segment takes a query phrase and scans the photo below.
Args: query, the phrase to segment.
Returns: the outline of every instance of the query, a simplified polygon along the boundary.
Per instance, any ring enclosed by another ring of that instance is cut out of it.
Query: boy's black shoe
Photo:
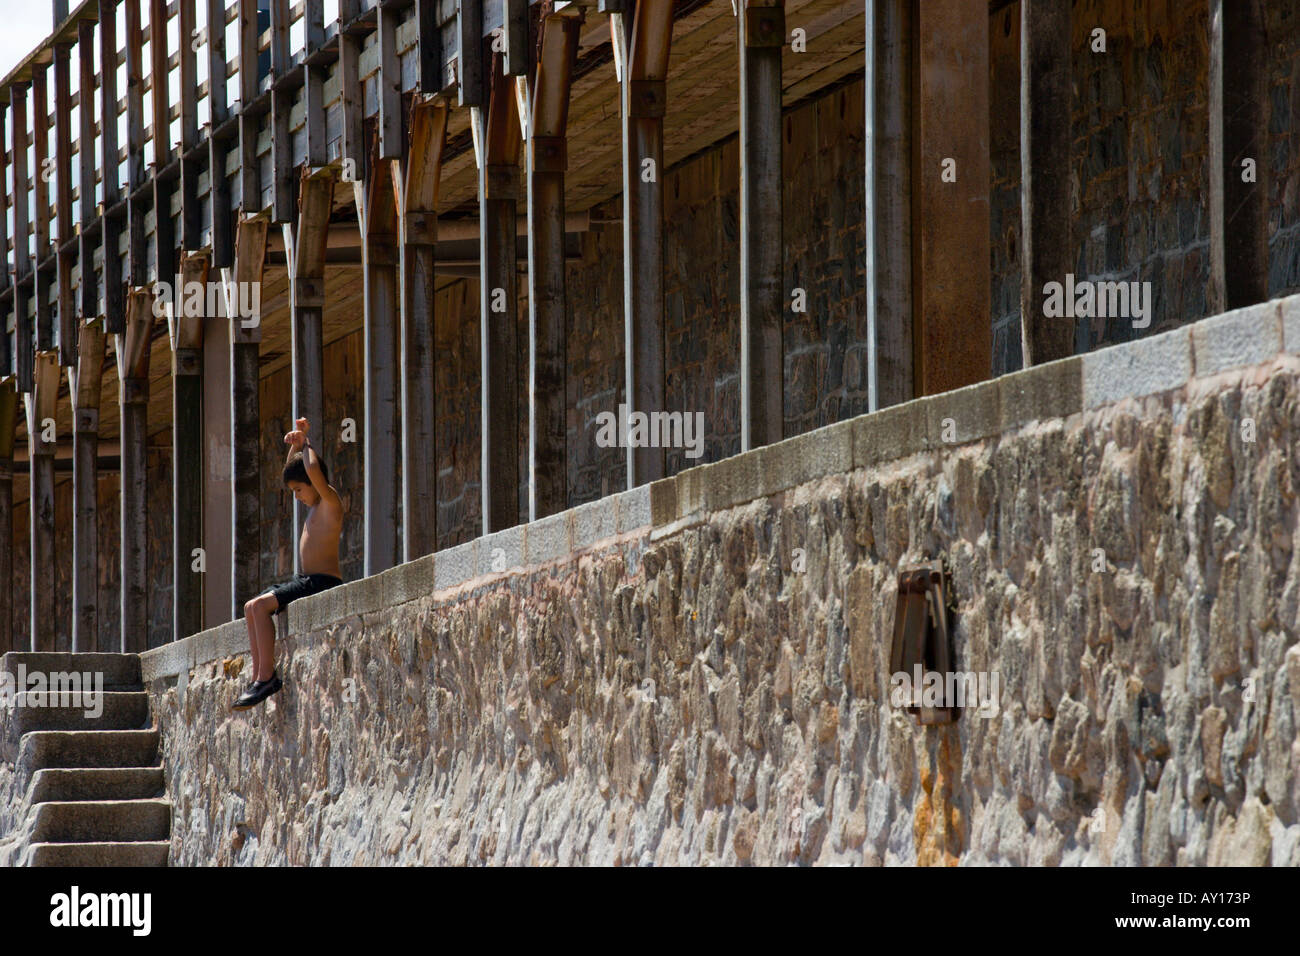
[[[256,682],[245,691],[232,705],[232,709],[239,710],[248,709],[261,703],[268,697],[280,690],[282,686],[282,682],[277,673],[273,672],[272,678],[265,682]]]

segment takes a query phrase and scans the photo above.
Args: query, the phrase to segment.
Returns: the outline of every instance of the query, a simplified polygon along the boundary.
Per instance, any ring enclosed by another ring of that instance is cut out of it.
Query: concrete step
[[[28,799],[31,804],[50,802],[128,800],[160,797],[164,791],[164,777],[162,768],[124,768],[41,769],[33,777]]]
[[[28,676],[38,672],[46,675],[61,674],[92,674],[102,674],[102,690],[142,690],[139,655],[133,654],[46,652],[9,652],[0,657],[0,671],[12,674],[17,682],[20,664]],[[15,692],[28,689],[14,686]]]
[[[115,842],[164,841],[170,838],[171,806],[166,800],[147,799],[141,800],[55,802],[37,804],[32,807],[33,825],[30,839],[32,843],[77,843],[110,839]]]
[[[156,765],[159,737],[157,729],[128,730],[33,731],[23,735],[20,742],[18,765],[28,772],[49,768],[117,767],[122,768],[151,767]]]
[[[38,843],[31,846],[28,865],[35,867],[88,867],[167,866],[170,844],[166,841],[140,841],[131,842]]]
[[[122,730],[147,728],[149,720],[149,697],[144,691],[104,691],[96,696],[81,694],[60,694],[24,692],[15,694],[11,723],[17,735],[40,730]]]

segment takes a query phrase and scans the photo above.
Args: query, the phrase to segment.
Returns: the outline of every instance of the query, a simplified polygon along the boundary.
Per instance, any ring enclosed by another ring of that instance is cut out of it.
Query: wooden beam
[[[672,30],[672,0],[640,0],[635,5],[621,90],[623,108],[624,282],[625,362],[626,400],[632,411],[651,413],[665,411],[663,240],[663,128],[666,105],[666,78]],[[665,449],[646,447],[627,450],[627,479],[629,488],[665,477]]]
[[[296,213],[294,183],[296,169],[293,162],[292,139],[290,129],[293,91],[278,84],[271,89],[271,161],[273,186],[272,197],[272,218],[275,223],[283,224],[292,222]],[[270,0],[271,26],[271,72],[273,77],[285,76],[289,67],[289,0]]]
[[[1021,80],[1020,95],[1021,151],[1022,279],[1021,302],[1023,355],[1025,367],[1071,356],[1075,345],[1074,322],[1062,317],[1049,317],[1044,314],[1044,288],[1049,282],[1064,283],[1072,270],[1074,249],[1070,197],[1071,97],[1072,93],[1070,7],[1050,0],[1021,0]]]
[[[98,584],[99,562],[98,524],[98,433],[103,369],[106,346],[106,337],[103,325],[93,320],[80,326],[77,365],[69,370],[69,387],[74,419],[73,484],[74,513],[73,517],[72,648],[74,652],[94,652],[108,649],[100,647],[98,629]]]
[[[14,604],[13,599],[13,556],[14,552],[13,519],[12,470],[18,400],[18,392],[14,382],[0,382],[0,653],[19,650],[13,643]]]
[[[254,282],[259,288],[262,281],[268,221],[260,217],[240,219],[236,233],[234,266],[224,275],[231,347],[231,453],[230,470],[233,486],[231,538],[231,620],[243,616],[243,604],[260,593],[260,477],[261,473],[259,376],[260,316],[242,317],[233,303],[238,301],[240,289],[251,289]]]
[[[450,109],[445,102],[418,101],[412,113],[409,156],[404,179],[395,179],[401,217],[400,284],[402,376],[401,383],[403,562],[436,551],[437,501],[437,460],[435,388],[436,366],[435,339],[435,254],[438,196]]]
[[[240,206],[242,218],[255,217],[263,207],[260,191],[260,180],[257,157],[258,120],[247,107],[257,99],[259,82],[257,66],[258,58],[258,32],[257,12],[258,0],[239,0],[238,71],[240,94],[240,109],[238,127],[239,157]]]
[[[329,161],[326,130],[326,113],[323,92],[327,69],[309,63],[305,68],[303,99],[307,167],[320,167]],[[323,0],[306,0],[304,11],[304,24],[306,53],[309,57],[324,45]]]
[[[991,374],[992,333],[990,315],[989,102],[988,11],[965,0],[929,0],[920,6],[916,23],[918,77],[914,95],[913,242],[915,320],[914,347],[915,388],[919,395],[935,394],[986,380]]]
[[[912,356],[913,352],[911,184],[913,49],[912,0],[871,0],[875,15],[872,19],[874,97],[863,105],[870,121],[864,120],[864,129],[871,129],[866,231],[871,240],[866,244],[869,303],[874,307],[876,389],[877,409],[912,399],[914,393]]]
[[[439,65],[441,60],[441,29],[438,20],[438,0],[415,0],[417,45],[416,86],[419,93],[432,94],[439,92],[445,84]]]
[[[13,142],[12,147],[13,175],[14,265],[16,281],[13,297],[15,340],[14,366],[19,392],[30,392],[34,386],[34,359],[31,318],[26,295],[20,283],[31,271],[30,239],[30,221],[28,151],[29,144],[27,86],[16,83],[11,89]]]
[[[1210,134],[1210,279],[1207,305],[1212,315],[1265,301],[1268,297],[1268,227],[1271,154],[1269,146],[1269,81],[1272,49],[1267,34],[1263,0],[1210,0],[1209,130]]]
[[[77,237],[72,211],[72,108],[70,62],[70,44],[57,44],[54,49],[55,127],[55,159],[57,239],[56,254],[57,284],[56,288],[59,364],[70,367],[75,364],[77,344],[77,317],[72,275],[74,253],[68,247]]]
[[[194,570],[195,550],[203,548],[203,378],[203,329],[206,316],[199,304],[205,302],[209,268],[207,255],[194,253],[182,256],[180,264],[181,287],[175,295],[176,304],[169,317],[169,338],[172,349],[173,605],[173,639],[180,639],[203,629],[204,576]],[[185,291],[194,288],[200,290],[200,296],[190,297]]]
[[[289,302],[291,329],[293,419],[307,417],[319,441],[324,442],[323,308],[325,300],[324,267],[334,183],[334,170],[327,167],[313,171],[304,169],[300,182],[298,223],[295,231],[292,226],[284,226],[286,249],[293,251],[289,258]],[[305,505],[295,507],[294,542],[299,539],[306,512]],[[294,568],[298,570],[298,548],[294,547]]]
[[[364,182],[366,177],[365,165],[367,157],[364,139],[362,92],[359,71],[361,40],[357,35],[344,33],[339,36],[339,58],[337,70],[340,87],[340,105],[342,116],[341,145],[340,157],[343,167],[344,182]],[[341,0],[340,19],[344,20],[344,8]]]
[[[777,442],[784,438],[784,364],[783,333],[785,293],[783,289],[782,112],[782,55],[786,32],[783,0],[746,0],[739,16],[740,172],[740,331],[741,451]]]
[[[457,22],[457,77],[459,106],[481,107],[485,104],[484,89],[484,76],[481,38],[483,25],[482,0],[456,0]]]
[[[57,353],[53,351],[41,351],[35,355],[35,383],[33,391],[27,395],[27,421],[30,470],[29,493],[30,515],[30,630],[32,651],[68,650],[57,646],[57,614],[54,597],[56,593],[54,469],[55,440],[46,440],[47,430],[53,435],[61,373]]]
[[[568,10],[542,19],[540,47],[532,89],[526,163],[528,216],[529,316],[529,418],[529,521],[557,513],[568,507],[567,410],[567,304],[565,246],[565,171],[567,167],[567,128],[572,74],[583,20],[578,10]]]
[[[378,106],[378,158],[382,160],[402,158],[402,139],[401,94],[402,82],[396,37],[397,11],[380,6],[378,13],[378,49],[379,55],[378,72],[376,77]]]
[[[172,159],[172,146],[170,112],[172,101],[170,97],[167,0],[150,0],[149,19],[150,72],[151,90],[153,159],[155,169],[163,169]],[[188,36],[181,39],[182,45],[188,45]]]
[[[519,524],[519,442],[517,332],[517,272],[515,231],[521,137],[514,79],[503,74],[498,63],[494,70],[488,117],[484,132],[484,164],[480,171],[480,245],[481,457],[483,534]]]
[[[147,420],[149,383],[148,376],[150,350],[154,320],[152,294],[148,288],[134,288],[127,295],[127,312],[124,332],[115,337],[119,388],[120,440],[120,640],[118,650],[122,653],[139,653],[148,647],[149,614]]]
[[[399,537],[397,528],[399,427],[399,358],[397,352],[399,334],[397,216],[394,183],[398,162],[378,158],[365,195],[358,186],[355,190],[363,237],[364,377],[364,574],[368,576],[387,570],[398,562]]]
[[[182,250],[196,250],[202,246],[202,209],[199,193],[200,159],[192,154],[193,149],[199,142],[197,103],[197,55],[192,37],[196,27],[196,0],[177,0],[178,34],[180,39],[178,55],[179,110],[181,140],[180,185],[181,203],[179,245]]]
[[[98,286],[94,264],[94,242],[84,225],[92,221],[96,214],[96,156],[94,147],[95,141],[96,115],[94,91],[97,80],[95,65],[95,21],[83,20],[78,24],[79,88],[78,176],[79,182],[79,218],[84,227],[79,231],[77,257],[81,267],[80,281],[79,314],[83,321],[94,320],[98,313]]]
[[[120,171],[117,124],[116,120],[118,99],[116,69],[103,69],[99,71],[100,93],[100,161],[103,209],[108,210],[120,200]],[[100,248],[102,257],[102,281],[104,292],[105,331],[110,334],[122,333],[125,328],[125,293],[124,274],[120,252],[121,220],[106,214],[102,220]],[[117,58],[116,0],[99,0],[99,63],[115,63]]]
[[[49,182],[54,169],[49,143],[48,71],[46,65],[34,65],[32,90],[34,166],[32,183],[35,208],[35,274],[34,278],[36,331],[36,350],[40,352],[54,349],[56,345],[54,333],[53,314],[50,305],[50,278],[48,270],[40,268],[50,253],[51,238]]]
[[[141,287],[148,281],[146,255],[145,226],[145,206],[143,200],[136,197],[136,191],[145,181],[144,146],[142,33],[140,15],[140,0],[125,0],[125,59],[127,71],[127,223],[127,241],[128,247],[126,283],[132,287]]]
[[[8,249],[8,209],[12,207],[8,189],[7,102],[0,102],[0,293],[10,290],[11,282]],[[0,310],[0,342],[0,380],[4,380],[13,370],[13,356],[7,332],[12,306]],[[11,293],[11,304],[15,294]],[[0,431],[4,427],[0,421]]]

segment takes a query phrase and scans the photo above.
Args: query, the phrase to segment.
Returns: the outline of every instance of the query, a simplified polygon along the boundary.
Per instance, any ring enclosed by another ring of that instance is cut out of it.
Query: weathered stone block
[[[1054,418],[1066,418],[1082,410],[1082,358],[1077,356],[1032,367],[997,379],[1001,392],[1001,430],[1007,431],[1032,422]]]
[[[415,560],[390,569],[379,576],[382,606],[386,608],[400,605],[430,595],[434,586],[434,555],[427,555]]]
[[[855,468],[869,467],[885,461],[904,458],[927,449],[930,445],[927,399],[919,399],[892,406],[854,420],[852,424],[856,432],[853,442]]]
[[[1195,375],[1202,378],[1232,368],[1261,364],[1273,358],[1282,350],[1282,336],[1279,302],[1269,301],[1198,321],[1191,328]]]
[[[996,380],[991,380],[933,396],[923,403],[927,421],[927,433],[936,449],[964,444],[997,434],[1001,427],[1001,390]]]
[[[671,479],[666,479],[626,491],[614,497],[616,512],[616,531],[621,534],[659,522],[652,520],[654,486],[662,486],[672,486]]]
[[[1191,378],[1193,367],[1191,335],[1187,326],[1161,334],[1092,352],[1082,356],[1084,409],[1092,409],[1130,398],[1168,391],[1182,386]]]
[[[455,587],[475,577],[478,573],[478,560],[479,540],[475,539],[452,548],[437,552],[435,556],[435,588],[439,590]]]
[[[705,477],[705,490],[706,506],[709,511],[717,511],[743,504],[761,496],[764,492],[762,480],[761,453],[768,449],[764,448],[733,456],[713,464],[707,471]]]
[[[521,568],[526,562],[526,525],[520,525],[484,536],[479,539],[478,562],[478,574],[484,575],[509,572]]]
[[[675,479],[670,478],[656,481],[649,484],[650,500],[651,524],[657,527],[672,523],[676,519],[678,506],[677,491],[677,483]],[[631,529],[623,527],[622,511],[620,507],[620,532]]]
[[[528,564],[536,564],[558,559],[568,555],[572,550],[572,513],[566,511],[534,522],[530,525],[526,545],[526,556]]]
[[[763,494],[773,494],[830,475],[848,473],[853,467],[853,442],[854,422],[850,420],[821,428],[763,448],[760,462],[759,477]]]
[[[598,541],[611,537],[616,533],[617,523],[617,500],[615,496],[610,496],[572,508],[573,522],[573,547],[575,551],[590,547]]]

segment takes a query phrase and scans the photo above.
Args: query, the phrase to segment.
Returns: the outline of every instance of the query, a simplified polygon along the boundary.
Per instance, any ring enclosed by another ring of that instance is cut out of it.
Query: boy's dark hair
[[[283,469],[282,478],[286,486],[289,482],[295,481],[311,485],[311,480],[307,473],[303,453],[299,451],[294,453],[290,458]],[[315,457],[324,478],[328,482],[328,472],[325,463],[317,452]]]

